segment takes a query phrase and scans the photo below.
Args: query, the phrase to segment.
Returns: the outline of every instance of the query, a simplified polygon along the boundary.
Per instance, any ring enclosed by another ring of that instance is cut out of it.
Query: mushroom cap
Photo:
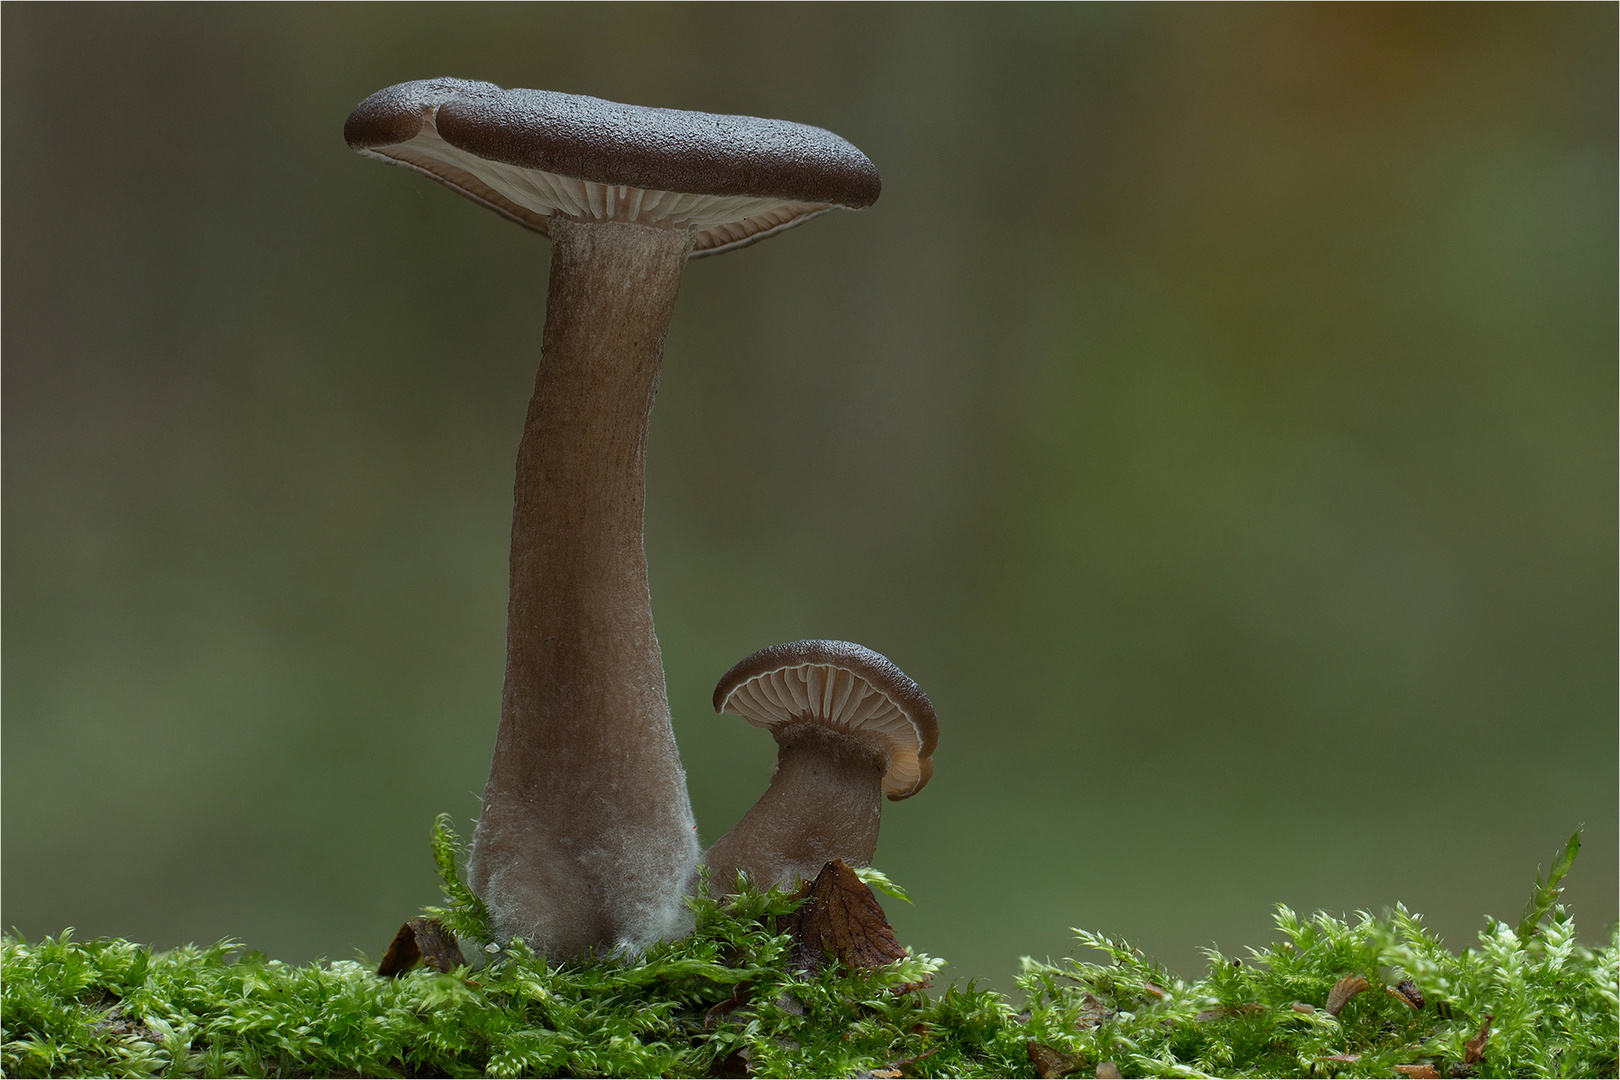
[[[931,703],[921,688],[885,657],[861,645],[843,641],[809,640],[771,646],[744,658],[722,677],[712,698],[716,712],[740,714],[753,725],[775,732],[789,724],[806,722],[822,725],[841,733],[873,741],[884,751],[888,764],[883,780],[884,791],[891,800],[905,799],[920,790],[933,774],[931,756],[937,743],[937,719]]]
[[[873,163],[849,142],[823,129],[786,121],[626,105],[591,97],[528,89],[505,89],[487,82],[442,78],[401,83],[377,92],[361,102],[345,123],[345,141],[360,154],[416,170],[521,224],[544,233],[548,217],[558,212],[580,220],[614,220],[693,229],[696,256],[753,243],[836,207],[859,209],[874,203],[882,183]]]

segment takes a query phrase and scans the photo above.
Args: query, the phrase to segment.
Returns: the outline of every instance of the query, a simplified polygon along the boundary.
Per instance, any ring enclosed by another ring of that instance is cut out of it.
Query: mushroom
[[[868,865],[877,849],[882,795],[897,801],[917,794],[933,774],[932,755],[937,742],[937,719],[927,695],[895,665],[876,652],[851,642],[810,640],[772,646],[750,655],[724,674],[712,699],[717,713],[732,712],[773,733],[779,747],[777,767],[765,795],[703,857],[713,880],[729,890],[741,870],[759,887],[792,887],[797,880],[811,880],[834,858],[856,866]]]
[[[548,957],[569,956],[600,947],[632,951],[690,928],[682,893],[698,860],[698,842],[670,721],[661,656],[651,616],[643,528],[645,446],[665,336],[686,259],[751,244],[835,207],[862,208],[876,200],[881,184],[873,164],[850,143],[824,130],[790,122],[630,106],[587,97],[437,78],[395,85],[362,101],[345,124],[345,139],[358,153],[416,171],[552,240],[552,260],[539,371],[517,456],[506,665],[499,731],[468,867],[469,883],[486,904],[498,937],[520,936]]]

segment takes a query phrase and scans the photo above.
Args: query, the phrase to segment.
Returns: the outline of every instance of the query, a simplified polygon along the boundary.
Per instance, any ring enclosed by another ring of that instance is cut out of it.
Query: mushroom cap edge
[[[881,180],[870,159],[846,140],[824,129],[788,121],[630,105],[556,91],[505,89],[488,82],[439,77],[396,84],[370,95],[347,117],[345,141],[358,153],[417,171],[527,227],[545,233],[545,218],[562,207],[539,208],[513,192],[513,173],[526,171],[543,178],[540,187],[581,186],[573,204],[596,210],[602,202],[636,192],[651,192],[653,201],[695,196],[739,207],[731,224],[706,222],[693,255],[700,256],[756,242],[835,207],[861,209],[874,203],[881,191]],[[641,209],[641,195],[630,195],[636,212]],[[776,209],[757,206],[761,200],[778,202]]]

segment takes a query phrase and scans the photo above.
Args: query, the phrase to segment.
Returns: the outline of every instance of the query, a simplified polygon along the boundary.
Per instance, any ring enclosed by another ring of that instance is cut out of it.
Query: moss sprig
[[[797,900],[779,891],[693,897],[694,935],[654,946],[641,957],[548,963],[519,940],[492,955],[483,970],[418,968],[396,979],[378,978],[370,964],[345,960],[290,967],[228,941],[158,953],[122,939],[75,940],[71,932],[34,942],[8,935],[0,948],[0,1068],[6,1076],[1003,1076],[1088,1075],[1110,1061],[1126,1076],[1393,1076],[1398,1066],[1452,1076],[1616,1076],[1620,982],[1617,937],[1598,950],[1581,944],[1554,890],[1570,867],[1562,857],[1532,898],[1532,931],[1489,920],[1476,946],[1456,954],[1401,905],[1386,915],[1303,916],[1279,905],[1275,943],[1234,957],[1210,949],[1205,978],[1183,981],[1119,938],[1077,930],[1077,943],[1099,960],[1024,961],[1021,1006],[971,983],[918,990],[943,964],[919,953],[873,972],[834,967],[811,978],[794,969],[788,925]],[[447,903],[431,913],[468,940],[488,941],[487,918],[458,872],[462,848],[448,819],[439,819],[432,840]]]

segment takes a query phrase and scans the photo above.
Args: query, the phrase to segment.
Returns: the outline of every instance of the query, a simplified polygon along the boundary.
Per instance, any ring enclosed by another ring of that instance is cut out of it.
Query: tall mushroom
[[[797,879],[810,880],[835,857],[853,865],[869,864],[877,848],[882,794],[895,801],[913,796],[929,781],[938,733],[936,715],[925,693],[889,660],[869,649],[849,642],[810,640],[771,646],[743,659],[721,678],[713,697],[716,713],[732,712],[771,732],[779,745],[778,763],[766,794],[702,857],[715,883],[729,890],[741,869],[758,886],[792,886]]]
[[[863,208],[877,199],[881,182],[871,162],[848,142],[824,130],[789,122],[629,106],[591,98],[449,78],[397,84],[362,101],[344,125],[347,143],[365,156],[412,169],[552,239],[552,261],[539,372],[517,456],[506,666],[500,727],[468,869],[471,887],[484,899],[500,937],[520,936],[550,957],[568,956],[599,947],[631,951],[684,930],[689,919],[681,897],[698,857],[698,843],[669,715],[661,657],[650,610],[643,528],[645,445],[665,336],[685,260],[756,242],[835,207]]]

